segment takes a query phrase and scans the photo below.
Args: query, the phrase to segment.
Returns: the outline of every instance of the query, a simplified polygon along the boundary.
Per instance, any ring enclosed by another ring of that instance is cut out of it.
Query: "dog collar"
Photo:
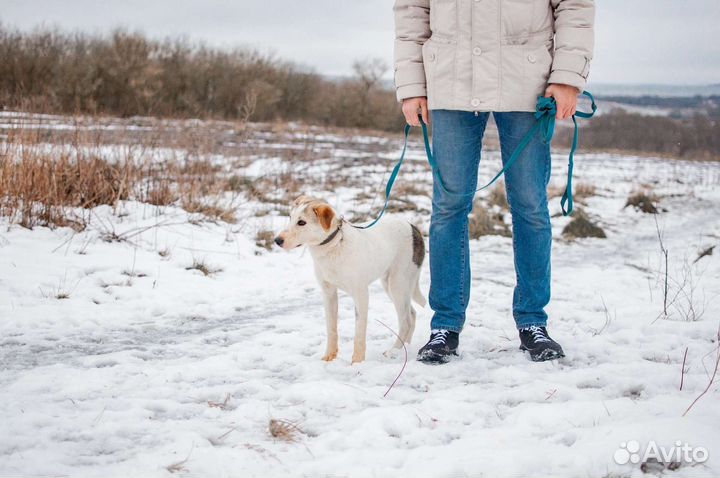
[[[343,220],[344,219],[340,218],[340,223],[337,229],[333,232],[324,240],[319,244],[317,245],[321,246],[326,245],[332,241],[337,235],[340,231],[342,226]]]

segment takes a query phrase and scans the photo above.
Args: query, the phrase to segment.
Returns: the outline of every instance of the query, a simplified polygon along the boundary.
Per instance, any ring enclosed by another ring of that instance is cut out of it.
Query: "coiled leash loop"
[[[420,119],[427,158],[435,179],[442,190],[447,194],[457,196],[471,196],[495,183],[513,165],[536,134],[541,134],[542,140],[545,144],[550,144],[554,135],[557,110],[555,99],[551,97],[539,97],[534,115],[536,122],[532,129],[524,136],[516,149],[500,171],[485,185],[469,193],[459,193],[448,190],[443,181],[433,155],[431,147],[427,125]],[[591,112],[577,111],[572,117],[574,128],[573,139],[568,160],[568,171],[566,187],[561,199],[561,208],[564,216],[570,215],[573,211],[572,178],[574,163],[574,155],[578,145],[579,136],[577,118],[591,118],[598,109],[593,96],[590,92],[583,91],[583,95],[587,96],[591,102]],[[370,224],[354,227],[362,229],[370,228],[378,222],[388,208],[392,188],[404,161],[407,148],[407,144],[411,126],[406,124],[404,130],[404,143],[400,157],[393,169],[385,189],[385,202],[378,216]]]

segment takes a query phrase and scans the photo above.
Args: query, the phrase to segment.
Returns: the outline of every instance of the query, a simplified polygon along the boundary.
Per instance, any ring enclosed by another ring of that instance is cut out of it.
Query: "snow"
[[[353,305],[349,297],[340,297],[340,357],[332,364],[321,361],[325,337],[321,299],[308,253],[266,252],[255,245],[254,232],[261,228],[279,230],[285,219],[278,214],[254,218],[252,202],[240,206],[238,225],[188,220],[187,212],[126,201],[114,211],[105,205],[92,211],[98,219],[80,234],[68,229],[24,228],[3,223],[0,248],[0,475],[17,476],[319,476],[399,475],[404,476],[642,476],[639,464],[616,465],[612,454],[628,439],[671,446],[678,440],[710,450],[707,463],[681,466],[672,476],[703,476],[720,474],[719,382],[682,418],[687,407],[708,385],[718,347],[720,264],[716,253],[691,266],[695,306],[704,312],[697,321],[684,320],[681,299],[663,319],[658,226],[668,249],[670,276],[680,278],[701,249],[719,242],[720,164],[598,154],[576,156],[576,183],[593,184],[598,190],[584,209],[605,228],[608,239],[563,240],[560,233],[568,218],[554,218],[553,283],[550,330],[568,354],[559,362],[533,363],[520,351],[510,311],[513,277],[511,239],[491,235],[472,242],[473,291],[465,330],[461,337],[462,359],[435,368],[412,360],[428,334],[431,310],[421,310],[407,365],[396,385],[387,391],[403,365],[405,355],[383,356],[394,337],[383,324],[396,329],[395,311],[377,283],[371,289],[367,362],[351,365]],[[349,160],[362,183],[339,186],[334,194],[318,190],[343,212],[355,206],[368,210],[379,201],[356,204],[355,194],[362,188],[377,188],[388,168],[356,162],[363,152],[332,154],[335,148],[349,148],[333,134],[319,133],[324,157],[315,167],[334,168]],[[665,210],[658,218],[623,207],[628,194],[644,185],[653,188]],[[429,184],[419,143],[414,143],[410,160],[397,183]],[[292,443],[274,438],[268,432],[269,419],[290,420],[302,431]],[[254,176],[283,167],[273,155],[253,160],[242,173]],[[563,185],[566,157],[555,156],[553,184]],[[500,159],[490,151],[482,165],[482,178],[491,177]],[[189,268],[197,260],[218,271],[207,276]],[[121,242],[104,242],[110,230],[128,239]],[[357,143],[385,144],[384,140],[358,136]],[[429,288],[427,264],[420,279],[423,291]],[[428,217],[413,216],[427,232]],[[552,199],[553,214],[559,211],[559,198]]]

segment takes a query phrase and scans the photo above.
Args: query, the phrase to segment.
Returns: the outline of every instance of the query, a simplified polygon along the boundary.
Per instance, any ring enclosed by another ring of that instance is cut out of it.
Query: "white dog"
[[[347,293],[354,299],[356,320],[352,364],[365,360],[369,293],[368,286],[380,278],[386,292],[393,302],[398,316],[399,334],[393,348],[399,348],[410,342],[415,328],[416,314],[411,304],[412,299],[421,306],[425,306],[425,299],[419,288],[419,274],[425,254],[425,245],[421,234],[417,228],[405,221],[389,217],[384,218],[369,229],[356,228],[335,213],[332,207],[322,200],[302,195],[292,205],[288,227],[275,238],[276,244],[288,250],[307,245],[314,261],[315,273],[324,295],[324,305],[327,329],[327,348],[322,360],[331,361],[337,357],[338,349],[337,323],[338,319],[338,289]]]

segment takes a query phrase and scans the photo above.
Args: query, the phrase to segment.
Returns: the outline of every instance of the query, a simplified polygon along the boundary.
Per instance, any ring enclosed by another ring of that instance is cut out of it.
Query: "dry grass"
[[[505,237],[511,237],[511,231],[504,221],[504,217],[502,213],[495,214],[490,211],[486,205],[479,201],[475,201],[473,208],[468,220],[469,235],[470,239],[477,239],[482,236],[493,235],[497,235]]]
[[[193,446],[188,454],[185,459],[178,462],[173,463],[167,466],[166,465],[166,470],[171,473],[187,472],[188,471],[185,466],[189,460],[192,453],[194,449],[194,443]]]
[[[573,218],[565,227],[562,232],[563,236],[569,239],[584,238],[605,238],[607,237],[603,229],[592,221],[582,210],[575,210],[573,214]]]
[[[399,184],[395,187],[393,193],[393,197],[400,197],[404,198],[410,196],[422,196],[430,198],[432,197],[432,186],[413,182],[406,181]]]
[[[228,410],[232,408],[229,404],[230,398],[230,393],[227,393],[225,397],[224,401],[220,402],[210,400],[206,402],[210,408],[217,408],[223,410]]]
[[[647,191],[635,191],[628,198],[624,208],[632,207],[641,212],[651,214],[656,214],[659,212],[656,205],[659,201],[659,198],[651,192]]]
[[[573,200],[578,203],[585,204],[587,199],[598,194],[597,188],[593,185],[585,183],[577,183],[573,188]],[[559,186],[560,185],[551,184],[548,188],[548,197],[551,198],[561,197],[565,190],[565,185]]]
[[[222,221],[231,224],[235,224],[237,221],[234,207],[230,206],[222,206],[217,202],[213,204],[208,204],[198,200],[195,201],[189,200],[181,202],[181,207],[188,212],[200,214],[207,218]]]
[[[509,205],[507,201],[505,184],[503,182],[492,188],[490,192],[488,200],[490,206],[496,205],[497,206],[504,210],[509,210]]]
[[[575,187],[573,193],[573,197],[581,201],[587,198],[597,195],[597,189],[594,185],[583,183],[578,183]]]
[[[25,227],[31,228],[37,225],[54,226],[70,226],[79,230],[85,228],[85,220],[82,215],[69,213],[71,208],[87,209],[101,205],[115,206],[118,201],[128,199],[132,188],[139,180],[139,167],[135,162],[127,159],[111,163],[98,156],[95,151],[89,151],[85,148],[59,148],[55,151],[48,151],[47,145],[43,145],[38,132],[11,130],[0,152],[0,214]]]
[[[269,419],[268,430],[271,436],[276,439],[292,443],[297,441],[299,435],[304,433],[297,424],[288,420],[278,419]]]
[[[192,264],[184,269],[189,270],[196,270],[200,272],[205,276],[211,276],[215,274],[223,271],[223,269],[218,267],[214,267],[209,265],[203,260],[198,259],[194,259]]]
[[[135,200],[158,206],[177,206],[211,220],[236,223],[235,203],[242,192],[250,193],[246,183],[236,181],[230,185],[224,171],[218,166],[205,159],[213,146],[208,138],[213,135],[211,129],[192,135],[186,135],[181,131],[181,140],[177,139],[178,131],[170,142],[178,149],[171,150],[172,155],[159,161],[153,156],[159,141],[155,136],[147,136],[136,139],[129,130],[110,138],[100,137],[76,123],[74,130],[58,132],[41,128],[25,128],[22,124],[7,130],[7,137],[0,145],[0,215],[21,226],[71,227],[79,231],[86,227],[91,218],[90,209],[104,204],[115,209],[120,201]],[[113,145],[111,149],[106,148],[109,141],[120,143]],[[166,133],[160,130],[154,135],[161,136]],[[102,119],[98,118],[97,123],[102,125]]]
[[[263,248],[269,251],[272,250],[274,242],[275,235],[272,230],[261,230],[257,232],[255,239],[256,241],[256,246]]]

